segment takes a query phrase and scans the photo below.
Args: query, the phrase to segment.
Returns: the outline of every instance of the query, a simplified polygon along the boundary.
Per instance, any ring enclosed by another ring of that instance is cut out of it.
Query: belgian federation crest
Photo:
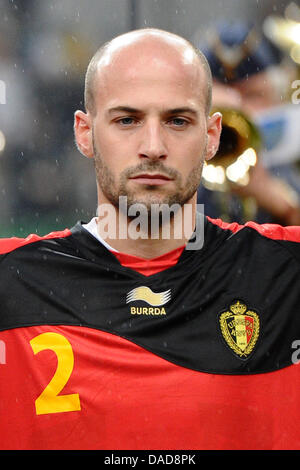
[[[222,334],[225,341],[232,351],[241,359],[246,359],[252,352],[258,339],[260,330],[260,320],[257,313],[247,308],[246,304],[238,300],[230,306],[228,310],[220,314],[219,321]]]

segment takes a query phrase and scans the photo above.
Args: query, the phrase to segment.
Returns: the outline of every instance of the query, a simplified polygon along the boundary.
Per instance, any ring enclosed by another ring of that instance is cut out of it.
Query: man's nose
[[[167,158],[167,151],[164,134],[161,123],[155,121],[151,122],[145,123],[142,135],[142,138],[139,150],[139,158],[146,158],[154,160],[159,160]]]

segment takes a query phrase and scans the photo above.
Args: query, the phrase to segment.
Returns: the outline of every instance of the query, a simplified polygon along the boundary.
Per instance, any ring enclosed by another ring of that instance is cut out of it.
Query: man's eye
[[[121,118],[116,122],[118,123],[125,126],[131,125],[136,121],[131,117],[123,117],[125,118]]]
[[[182,118],[173,118],[168,122],[171,124],[175,126],[176,127],[183,127],[187,125],[188,123],[188,121]]]

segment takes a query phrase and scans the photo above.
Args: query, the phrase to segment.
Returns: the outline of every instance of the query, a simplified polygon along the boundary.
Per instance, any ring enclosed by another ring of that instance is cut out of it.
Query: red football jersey
[[[81,227],[25,240],[10,239],[2,242],[0,265],[1,281],[0,358],[0,449],[129,449],[133,450],[220,449],[300,449],[300,439],[298,431],[300,368],[295,360],[300,343],[300,328],[297,309],[300,300],[299,277],[299,228],[285,229],[273,226],[235,226],[207,220],[205,244],[200,253],[188,253],[182,248],[151,261],[125,255],[109,253]]]

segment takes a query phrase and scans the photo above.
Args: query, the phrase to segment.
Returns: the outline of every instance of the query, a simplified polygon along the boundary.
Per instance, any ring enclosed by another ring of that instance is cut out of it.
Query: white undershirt
[[[115,249],[108,244],[99,234],[97,228],[97,217],[95,217],[91,219],[91,220],[88,224],[84,224],[82,225],[84,229],[85,229],[99,241],[109,250],[112,251],[117,252],[119,251]]]

